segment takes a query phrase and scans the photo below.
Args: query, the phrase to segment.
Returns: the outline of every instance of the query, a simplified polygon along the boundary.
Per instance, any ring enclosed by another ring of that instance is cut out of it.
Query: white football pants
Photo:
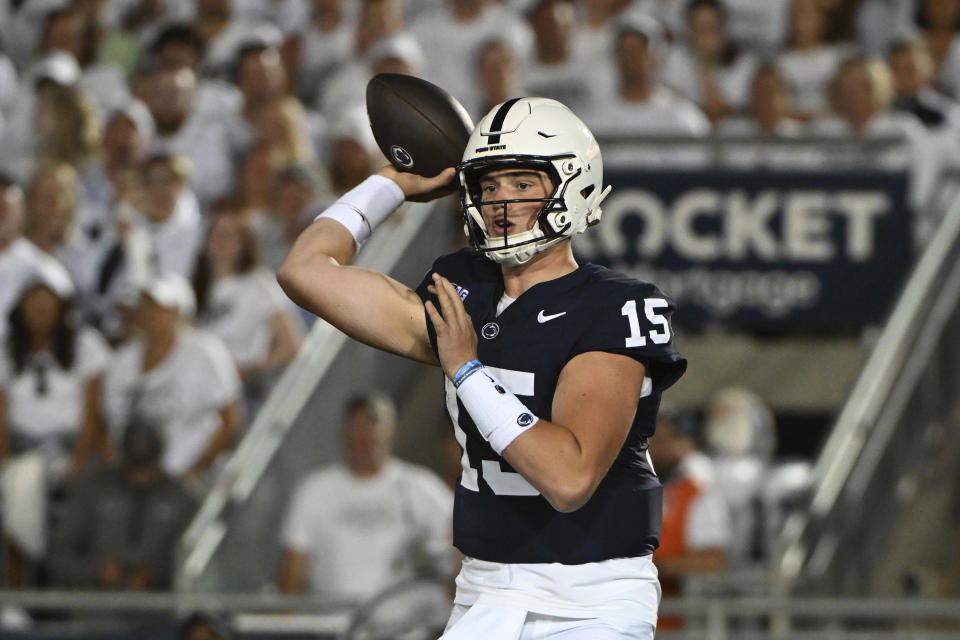
[[[455,604],[443,636],[438,640],[474,640],[481,638],[501,640],[654,640],[655,627],[646,622],[627,620],[593,619],[575,619],[539,614],[516,608],[478,602],[471,606]]]

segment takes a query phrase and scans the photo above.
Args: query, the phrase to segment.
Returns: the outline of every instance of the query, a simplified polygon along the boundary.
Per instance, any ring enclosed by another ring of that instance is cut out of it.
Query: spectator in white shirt
[[[242,95],[242,106],[237,112],[226,114],[232,154],[236,155],[249,149],[256,136],[255,128],[258,115],[263,106],[272,100],[286,95],[288,87],[287,73],[282,61],[279,48],[254,41],[240,46],[233,63],[232,75],[234,83],[240,90]]]
[[[447,0],[444,7],[437,11],[422,12],[409,29],[425,52],[429,52],[425,62],[424,77],[447,91],[465,105],[477,104],[478,98],[472,68],[480,45],[494,38],[499,38],[508,42],[520,60],[528,59],[532,44],[532,35],[528,26],[520,17],[499,5],[481,0]]]
[[[9,328],[0,347],[0,421],[0,458],[40,449],[53,453],[70,453],[70,471],[74,474],[82,470],[88,459],[94,456],[106,461],[109,455],[99,403],[101,378],[109,358],[109,349],[96,331],[83,325],[77,326],[71,317],[72,291],[64,288],[59,280],[46,281],[41,270],[23,286],[18,301],[9,314]]]
[[[226,80],[201,73],[201,67],[207,46],[191,24],[180,22],[165,24],[153,37],[143,54],[146,58],[154,60],[156,67],[171,69],[185,67],[193,70],[197,79],[196,87],[195,108],[198,113],[220,117],[227,113],[236,113],[242,106],[242,97],[240,91],[236,86]]]
[[[80,67],[78,86],[89,93],[100,118],[128,98],[129,92],[123,70],[118,64],[97,59],[97,49],[104,33],[100,15],[92,8],[93,2],[73,3],[51,11],[46,17],[39,47],[40,52],[65,52],[74,58]]]
[[[232,356],[244,385],[248,414],[252,416],[266,396],[270,384],[295,355],[302,339],[303,329],[296,311],[277,284],[274,275],[262,265],[256,236],[249,222],[240,216],[239,210],[227,206],[214,210],[193,279],[198,305],[197,325],[220,338]]]
[[[267,267],[274,273],[283,261],[300,232],[309,225],[316,210],[320,210],[322,206],[318,201],[318,180],[311,168],[301,165],[290,165],[279,173],[275,182],[274,205],[260,216],[253,217],[251,222],[257,238],[259,247]]]
[[[913,114],[930,130],[938,130],[948,136],[956,136],[960,129],[960,103],[937,90],[933,85],[934,73],[934,62],[926,41],[922,39],[914,39],[900,42],[894,45],[890,52],[890,65],[893,76],[895,97],[892,106],[894,110]],[[957,138],[950,141],[956,147]]]
[[[351,18],[347,0],[311,0],[312,8],[312,18],[310,24],[303,27],[303,32],[296,36],[295,41],[299,50],[296,78],[297,82],[296,93],[305,102],[312,101],[319,93],[323,85],[339,67],[349,62],[353,54],[355,26]]]
[[[46,521],[48,492],[70,475],[79,473],[91,457],[109,459],[105,425],[100,409],[101,380],[109,359],[109,348],[93,329],[75,326],[70,319],[71,291],[62,289],[58,281],[46,281],[41,276],[27,281],[9,315],[9,329],[0,346],[0,460],[3,464],[0,486],[4,499],[2,518],[7,560],[7,583],[18,581],[10,571],[21,562],[23,555],[40,560],[46,553],[47,530]]]
[[[719,136],[761,138],[767,139],[744,143],[729,141],[721,146],[721,161],[727,166],[742,168],[787,168],[816,167],[822,165],[822,156],[813,148],[796,144],[804,132],[805,124],[793,117],[794,110],[790,93],[776,66],[763,64],[756,72],[752,87],[750,112],[742,116],[728,118],[719,124],[716,131]],[[791,143],[779,144],[768,138],[789,138]]]
[[[505,40],[495,39],[482,44],[478,50],[476,60],[476,76],[480,94],[478,108],[472,109],[474,113],[487,113],[495,106],[510,99],[527,93],[523,87],[519,62],[514,51]]]
[[[43,83],[38,91],[34,119],[35,144],[33,150],[35,156],[33,166],[47,162],[67,162],[82,174],[90,169],[101,138],[100,117],[97,113],[88,93],[77,87],[64,86],[53,83]]]
[[[777,65],[791,93],[798,117],[810,119],[829,110],[827,91],[829,83],[845,54],[846,48],[826,42],[826,11],[818,0],[793,0],[787,46],[777,57]]]
[[[329,137],[330,151],[326,154],[327,160],[325,168],[329,177],[331,194],[339,197],[365,180],[364,172],[369,173],[384,162],[384,158],[373,136],[363,104],[355,104],[342,111],[337,119],[331,122]]]
[[[22,182],[26,181],[33,167],[33,152],[36,145],[36,118],[37,104],[40,94],[48,90],[48,86],[75,87],[80,77],[80,68],[76,61],[70,54],[60,51],[55,51],[36,58],[23,73],[19,90],[13,92],[9,116],[0,143],[3,153],[0,157],[0,167]]]
[[[25,198],[23,190],[18,183],[8,176],[0,173],[0,281],[3,285],[0,289],[0,340],[7,330],[8,316],[26,282],[41,272],[46,280],[57,283],[58,290],[69,292],[73,289],[72,281],[67,271],[57,259],[42,251],[31,242],[22,236],[25,213]]]
[[[275,141],[268,139],[260,139],[243,154],[238,169],[238,177],[235,195],[247,216],[258,217],[263,215],[272,205],[276,177],[286,164],[285,152]]]
[[[129,198],[129,193],[139,181],[138,175],[140,163],[144,160],[155,130],[154,123],[146,106],[138,100],[132,99],[110,113],[106,119],[97,160],[83,176],[85,197],[92,215],[76,222],[84,235],[92,242],[102,245],[108,245],[115,235],[112,229],[115,217],[113,211],[118,204]]]
[[[527,17],[534,36],[534,49],[523,65],[525,73],[524,80],[528,94],[559,100],[578,114],[588,111],[592,101],[598,95],[603,93],[604,83],[612,83],[608,65],[597,67],[595,59],[585,57],[581,48],[581,28],[572,0],[537,0],[527,12]],[[479,119],[487,112],[476,112],[475,117]]]
[[[171,475],[202,481],[219,456],[230,446],[241,423],[240,382],[233,360],[220,339],[206,331],[192,328],[189,323],[195,311],[195,297],[189,282],[181,276],[171,273],[153,280],[143,294],[136,314],[141,335],[121,346],[104,380],[104,405],[114,442],[122,436],[122,429],[134,419],[146,421],[161,428],[166,442],[162,466]]]
[[[744,388],[728,387],[717,392],[710,399],[705,410],[704,434],[705,448],[713,461],[716,483],[730,508],[733,535],[728,550],[728,564],[733,567],[758,566],[769,557],[771,550],[769,546],[773,532],[765,531],[766,523],[762,493],[776,448],[776,430],[772,411],[756,394]]]
[[[196,101],[197,80],[194,71],[188,67],[170,68],[147,68],[142,68],[136,87],[140,98],[148,107],[154,119],[157,134],[150,152],[182,155],[191,161],[190,185],[199,200],[204,203],[229,192],[233,185],[233,166],[229,143],[222,112],[218,118],[199,110]]]
[[[684,41],[673,46],[664,63],[661,75],[662,80],[699,105],[713,124],[744,109],[749,101],[750,86],[757,63],[756,56],[740,49],[729,37],[726,24],[727,16],[721,0],[692,0],[686,7],[686,32]]]
[[[935,63],[935,85],[943,92],[955,99],[960,100],[960,0],[917,0],[917,25],[926,39]]]
[[[99,256],[94,245],[79,230],[76,224],[76,213],[80,203],[78,174],[71,165],[60,162],[42,165],[33,175],[27,187],[26,196],[27,214],[24,234],[36,247],[54,257],[66,266],[78,290],[78,295],[83,299],[93,288],[93,281]]]
[[[761,57],[769,57],[782,47],[787,34],[791,0],[764,0],[760,2],[753,0],[722,0],[727,16],[727,31],[731,40],[740,47],[744,48]]]
[[[233,0],[233,11],[238,21],[249,22],[270,22],[286,34],[295,31],[309,18],[309,0]]]
[[[410,33],[402,32],[379,40],[371,46],[365,56],[345,65],[332,77],[325,87],[319,105],[321,114],[331,123],[339,119],[342,112],[364,102],[367,83],[375,75],[381,73],[398,73],[418,76],[424,60],[422,48]]]
[[[847,12],[852,23],[847,29],[847,37],[852,37],[863,54],[870,58],[886,56],[892,46],[899,41],[917,36],[917,28],[914,24],[919,0],[861,0],[855,3],[833,1],[829,3],[832,9],[829,21],[834,29],[845,21],[842,12]]]
[[[308,113],[299,99],[292,95],[282,95],[274,98],[265,103],[258,111],[255,121],[256,141],[267,141],[281,150],[285,165],[298,164],[313,165],[322,147],[323,139],[326,133],[326,123],[318,113]]]
[[[141,175],[143,194],[141,205],[131,221],[132,226],[144,232],[149,239],[152,254],[151,259],[155,274],[176,273],[188,278],[192,273],[202,237],[202,219],[197,201],[187,184],[193,168],[190,162],[181,155],[156,154],[148,157],[141,165]]]
[[[693,102],[660,83],[658,79],[658,61],[665,45],[662,28],[654,19],[635,13],[622,21],[618,27],[614,53],[618,77],[616,92],[596,101],[594,111],[585,115],[586,124],[600,137],[609,140],[628,136],[659,135],[689,136],[693,139],[708,134],[711,126],[704,114]],[[701,147],[681,148],[672,142],[666,145],[646,141],[643,146],[631,145],[625,148],[608,145],[604,153],[605,163],[612,165],[630,163],[646,166],[681,165],[699,165],[707,160],[704,151]]]
[[[285,593],[309,592],[334,599],[362,603],[387,588],[426,572],[447,577],[452,569],[451,519],[453,495],[450,489],[431,471],[394,458],[392,452],[396,423],[396,410],[389,399],[379,394],[369,394],[348,401],[342,428],[344,462],[312,473],[303,479],[292,496],[281,534],[285,552],[278,580],[279,589]]]
[[[663,25],[664,21],[654,11],[623,0],[579,0],[578,5],[579,19],[582,25],[580,37],[583,55],[599,64],[603,64],[608,58],[615,34],[616,24],[618,19],[626,7],[632,4],[652,17],[659,20]]]
[[[908,173],[908,203],[915,214],[915,238],[922,243],[929,233],[922,216],[937,184],[944,160],[942,145],[932,143],[921,122],[913,114],[891,111],[893,84],[890,69],[883,61],[855,58],[842,63],[831,83],[830,91],[833,114],[813,121],[808,128],[809,133],[820,136],[853,137],[854,144],[823,145],[821,151],[836,166],[872,167],[892,171],[902,170]],[[884,146],[878,149],[857,144],[871,139],[900,139],[899,143]]]

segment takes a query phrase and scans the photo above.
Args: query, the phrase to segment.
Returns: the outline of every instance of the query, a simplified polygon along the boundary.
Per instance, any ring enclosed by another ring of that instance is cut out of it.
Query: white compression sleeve
[[[516,396],[505,388],[488,369],[481,367],[463,380],[457,388],[457,394],[481,433],[498,455],[515,439],[539,420]]]
[[[358,250],[372,233],[375,228],[403,203],[404,195],[399,186],[391,179],[378,175],[372,175],[359,185],[345,194],[323,212],[314,218],[314,221],[324,218],[333,219],[345,227],[353,235]]]

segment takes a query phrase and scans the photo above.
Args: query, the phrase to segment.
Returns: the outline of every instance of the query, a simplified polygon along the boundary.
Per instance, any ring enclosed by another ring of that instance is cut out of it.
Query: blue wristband
[[[470,360],[461,367],[452,378],[455,388],[459,388],[463,381],[467,379],[471,375],[483,367],[482,363],[477,360]]]

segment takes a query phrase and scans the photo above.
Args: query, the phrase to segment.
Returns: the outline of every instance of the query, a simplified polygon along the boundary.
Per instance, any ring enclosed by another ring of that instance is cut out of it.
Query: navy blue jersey
[[[454,283],[472,320],[478,337],[478,357],[535,415],[550,421],[554,394],[561,370],[574,356],[591,350],[630,355],[645,364],[644,390],[631,429],[614,463],[588,502],[575,512],[559,513],[487,443],[458,399],[452,383],[446,379],[446,406],[459,443],[464,450],[464,471],[455,493],[454,544],[466,555],[484,560],[513,563],[581,563],[649,554],[658,546],[661,514],[661,488],[646,456],[647,438],[653,434],[661,393],[684,373],[687,361],[675,350],[670,319],[675,306],[654,286],[589,263],[562,277],[534,285],[498,316],[495,309],[504,292],[500,266],[468,249],[439,258],[431,268]],[[426,290],[431,281],[429,272],[417,289],[422,300],[431,299],[439,310],[438,300]],[[436,334],[428,317],[430,339],[436,352]]]

